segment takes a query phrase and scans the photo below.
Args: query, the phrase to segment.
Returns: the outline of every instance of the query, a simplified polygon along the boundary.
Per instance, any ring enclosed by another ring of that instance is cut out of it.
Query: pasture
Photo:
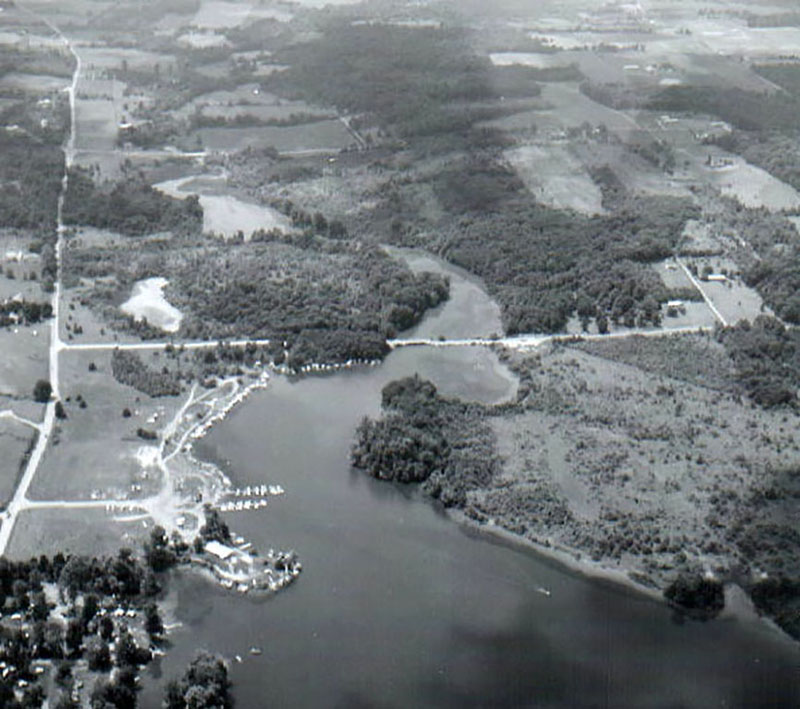
[[[120,548],[126,547],[136,549],[149,532],[150,522],[145,527],[140,520],[125,522],[115,518],[125,513],[107,512],[103,509],[31,509],[20,512],[5,554],[9,559],[26,560],[47,550],[52,553],[79,554],[91,556],[116,555]]]
[[[175,413],[180,404],[179,397],[162,397],[155,399],[116,381],[111,372],[112,353],[108,351],[66,351],[61,354],[61,395],[68,418],[58,424],[57,444],[48,448],[29,492],[30,499],[46,499],[135,498],[155,493],[161,481],[160,471],[155,467],[142,468],[139,453],[143,445],[154,445],[136,437],[137,428],[159,430]],[[163,352],[141,352],[142,359],[151,367],[157,367],[165,356]],[[126,406],[133,414],[127,418],[121,414]],[[82,409],[78,395],[87,405]],[[94,371],[89,371],[90,362],[95,365]]]
[[[0,328],[0,395],[14,398],[31,399],[34,386],[37,380],[48,378],[49,323],[40,323],[35,325]]]
[[[34,439],[35,431],[30,427],[19,423],[11,419],[0,418],[0,458],[4,462],[0,468],[0,508],[4,508],[7,504],[14,492],[26,451],[28,451]],[[0,411],[4,407],[0,405]]]
[[[337,120],[326,120],[318,122],[293,126],[265,126],[242,128],[205,128],[198,131],[203,145],[207,150],[221,152],[231,152],[243,150],[247,148],[274,148],[283,154],[300,154],[308,152],[327,152],[336,153],[352,145],[355,141],[343,124]]]
[[[504,156],[517,173],[536,200],[551,207],[563,209],[572,209],[583,214],[592,215],[603,213],[602,194],[583,166],[571,153],[566,145],[559,144],[549,145],[526,145],[505,151]]]

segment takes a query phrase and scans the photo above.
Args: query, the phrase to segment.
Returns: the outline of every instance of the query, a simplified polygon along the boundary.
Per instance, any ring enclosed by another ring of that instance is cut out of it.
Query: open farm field
[[[712,224],[699,220],[693,219],[687,221],[682,236],[680,251],[681,254],[690,255],[695,254],[722,253],[723,244],[714,235],[714,230]]]
[[[691,198],[687,180],[667,173],[638,155],[626,146],[617,143],[592,141],[573,141],[569,144],[571,150],[578,160],[591,169],[609,168],[625,189],[632,194],[656,195]]]
[[[71,344],[117,342],[131,342],[138,341],[136,337],[127,333],[121,333],[113,329],[90,305],[92,301],[92,291],[96,284],[90,280],[80,285],[62,290],[62,318],[60,318],[60,336],[63,341]]]
[[[261,91],[257,83],[250,83],[237,86],[233,89],[215,91],[198,96],[171,114],[178,118],[191,118],[197,114],[209,118],[218,118],[230,120],[247,116],[262,121],[286,121],[290,123],[293,117],[302,117],[301,122],[308,122],[308,116],[317,116],[319,120],[335,117],[335,111],[310,104],[304,101],[289,100],[268,92]]]
[[[711,27],[700,24],[693,31],[708,53],[715,54],[740,55],[745,53],[749,56],[758,55],[774,56],[779,55],[791,55],[800,52],[800,28],[794,27],[777,27],[765,28],[735,27],[720,30],[716,21]]]
[[[576,83],[546,84],[542,90],[541,98],[547,108],[539,112],[535,120],[540,129],[561,130],[580,127],[586,121],[593,127],[603,124],[623,142],[628,142],[631,137],[641,131],[635,120],[624,112],[611,109],[594,101],[581,93]]]
[[[202,110],[202,115],[211,118],[219,118],[228,120],[248,118],[264,122],[284,122],[291,123],[298,115],[303,117],[299,122],[303,123],[308,122],[307,117],[314,117],[317,121],[331,118],[334,112],[317,107],[310,106],[302,102],[290,102],[286,101],[279,104],[267,105],[207,105]]]
[[[38,74],[34,74],[15,72],[9,72],[0,77],[0,90],[19,90],[32,93],[53,93],[62,90],[68,84],[68,80],[63,77]]]
[[[772,311],[767,307],[758,292],[748,286],[743,282],[735,261],[722,257],[700,258],[685,258],[686,264],[692,264],[701,274],[705,268],[711,268],[714,274],[728,273],[730,277],[721,282],[711,281],[701,282],[704,291],[716,308],[729,324],[734,325],[740,320],[745,319],[751,322],[760,315],[765,314],[772,315]]]
[[[0,45],[18,48],[33,48],[46,50],[55,49],[60,49],[62,45],[59,39],[49,36],[34,34],[26,30],[21,32],[11,31],[6,25],[3,30],[0,30]]]
[[[144,526],[140,520],[124,522],[124,513],[107,512],[103,509],[67,508],[31,509],[23,511],[19,516],[6,553],[10,559],[26,560],[39,555],[45,550],[57,549],[66,554],[81,554],[89,556],[115,555],[122,547],[138,548],[149,533],[149,526]]]
[[[76,120],[81,126],[81,139],[77,141],[76,148],[81,149],[114,151],[117,135],[117,125],[119,118],[118,110],[114,101],[101,98],[96,99],[83,99],[76,102]]]
[[[504,156],[520,177],[528,189],[537,201],[557,209],[571,209],[584,214],[591,215],[603,213],[602,194],[581,163],[574,157],[565,145],[525,145],[505,151]]]
[[[30,427],[9,418],[0,418],[0,458],[3,462],[0,466],[0,508],[4,508],[13,494],[20,472],[25,460],[25,455],[32,445],[36,432]],[[0,412],[4,405],[0,404]]]
[[[87,500],[91,498],[135,499],[155,492],[161,482],[161,472],[155,467],[143,467],[140,458],[158,441],[145,441],[137,436],[137,428],[157,430],[174,415],[180,404],[179,397],[160,397],[156,399],[116,381],[111,373],[111,352],[73,352],[61,354],[61,395],[68,418],[58,423],[57,442],[47,450],[39,472],[30,490],[31,499]],[[146,352],[141,355],[150,366],[158,366],[164,352]],[[123,408],[128,408],[132,415],[123,418]],[[89,371],[89,363],[94,363],[96,370]]]
[[[734,164],[729,167],[707,170],[708,181],[719,188],[724,195],[733,197],[744,206],[752,209],[763,207],[771,211],[796,210],[800,209],[800,194],[795,188],[780,181],[761,168],[749,164],[736,158]]]
[[[569,53],[536,53],[514,52],[494,52],[489,55],[490,59],[495,66],[513,66],[517,65],[539,69],[565,68],[574,63],[573,55]]]
[[[180,35],[176,40],[177,44],[185,48],[201,50],[230,47],[230,44],[224,35],[217,34],[213,32],[203,31],[205,32],[190,32]]]
[[[166,73],[176,68],[176,59],[174,55],[157,53],[135,48],[115,46],[98,46],[94,44],[78,45],[77,50],[85,66],[86,72],[120,72],[124,69],[152,72],[157,69]]]
[[[293,227],[289,218],[271,207],[240,199],[227,188],[225,180],[195,180],[190,177],[168,181],[155,185],[156,188],[172,197],[183,199],[193,194],[197,194],[203,211],[203,233],[230,238],[241,233],[245,240],[249,240],[253,232],[259,230],[269,231],[276,230],[286,233],[293,232]]]
[[[293,18],[293,14],[284,7],[269,7],[253,1],[237,2],[232,2],[228,0],[203,0],[200,8],[191,20],[191,25],[199,28],[220,30],[233,28],[264,19],[272,19],[281,22],[288,22]]]
[[[254,128],[210,128],[198,130],[198,134],[206,150],[215,151],[236,151],[248,148],[274,148],[283,154],[311,152],[326,152],[337,153],[353,144],[354,140],[344,125],[339,120],[327,120],[296,126],[277,127],[273,126],[265,126]]]
[[[0,394],[17,398],[32,399],[33,388],[37,380],[48,378],[48,336],[49,324],[41,323],[36,325],[0,328]]]

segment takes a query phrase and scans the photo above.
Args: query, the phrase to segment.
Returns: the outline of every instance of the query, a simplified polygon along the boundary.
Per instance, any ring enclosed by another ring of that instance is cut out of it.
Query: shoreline
[[[471,518],[459,509],[445,509],[445,514],[451,521],[456,523],[468,533],[485,539],[491,543],[502,543],[533,553],[548,562],[552,562],[565,570],[592,581],[600,581],[614,585],[669,606],[663,595],[663,591],[637,582],[629,576],[633,569],[614,568],[585,558],[577,558],[577,555],[585,556],[582,552],[561,546],[549,545],[535,541],[511,531],[495,523],[480,523]]]
[[[503,544],[528,553],[532,553],[546,563],[556,565],[560,571],[581,577],[589,582],[612,586],[616,592],[628,592],[657,603],[667,608],[676,608],[663,596],[663,589],[647,586],[636,581],[630,575],[635,569],[614,568],[586,558],[580,551],[561,546],[549,545],[529,539],[494,523],[480,523],[469,517],[461,509],[445,509],[444,513],[449,520],[457,524],[465,533],[493,544]],[[798,647],[798,641],[777,624],[769,615],[760,613],[754,605],[750,596],[742,586],[733,582],[723,582],[725,605],[718,615],[710,620],[734,620],[738,622],[756,624],[776,635],[793,647]],[[420,498],[432,502],[425,495]]]

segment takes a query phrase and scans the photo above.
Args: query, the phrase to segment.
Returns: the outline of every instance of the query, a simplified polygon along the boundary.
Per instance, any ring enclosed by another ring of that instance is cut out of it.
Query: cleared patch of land
[[[133,316],[136,321],[146,320],[150,324],[166,332],[174,333],[179,330],[182,317],[180,311],[169,303],[164,296],[163,289],[167,284],[167,280],[163,278],[150,278],[135,284],[132,296],[120,307],[125,313]]]
[[[602,200],[602,193],[581,164],[564,145],[527,145],[505,151],[504,156],[516,171],[536,200],[555,208],[568,208],[584,214],[593,215],[603,213]]]
[[[4,328],[0,329],[0,381],[0,395],[26,399],[32,398],[33,388],[37,380],[48,378],[48,334],[49,324],[34,325]]]

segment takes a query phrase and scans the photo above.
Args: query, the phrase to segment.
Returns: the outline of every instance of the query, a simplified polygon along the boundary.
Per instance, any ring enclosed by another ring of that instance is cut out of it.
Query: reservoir
[[[287,491],[261,510],[227,516],[233,532],[247,537],[259,549],[295,549],[305,569],[293,586],[270,598],[252,598],[231,593],[192,573],[178,573],[171,582],[182,627],[169,635],[173,645],[142,692],[141,706],[159,706],[162,681],[179,674],[201,646],[243,661],[230,663],[235,696],[239,707],[779,707],[800,706],[800,652],[798,646],[758,619],[728,615],[710,622],[677,621],[667,606],[631,591],[577,575],[528,550],[501,543],[460,526],[410,488],[375,481],[350,469],[348,456],[353,433],[361,417],[379,413],[381,388],[392,379],[417,373],[434,381],[442,392],[487,403],[512,397],[516,384],[493,353],[483,348],[410,348],[394,351],[381,366],[295,380],[275,377],[268,388],[253,395],[195,447],[198,455],[217,462],[238,486],[279,483]],[[438,313],[438,329],[447,329],[447,314]],[[259,656],[248,654],[252,645],[264,650]]]

